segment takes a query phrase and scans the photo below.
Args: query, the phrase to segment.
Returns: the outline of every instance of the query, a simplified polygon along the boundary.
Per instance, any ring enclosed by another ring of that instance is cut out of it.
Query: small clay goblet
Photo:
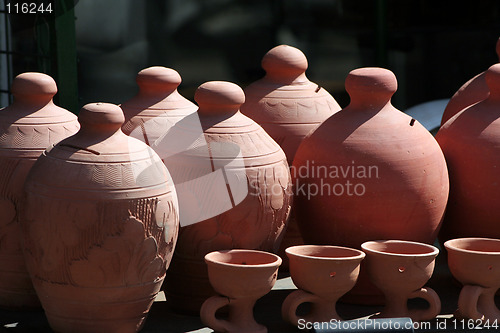
[[[431,277],[435,266],[435,259],[439,252],[437,248],[431,245],[416,242],[393,240],[385,241],[369,241],[362,244],[361,248],[366,254],[366,268],[371,281],[382,291],[385,297],[385,307],[377,317],[386,318],[409,317],[414,321],[429,320],[435,318],[441,311],[441,300],[435,291],[427,287],[423,287]],[[424,310],[418,309],[408,310],[407,300],[421,297],[429,303],[429,308]]]
[[[289,259],[289,267],[291,276],[294,283],[299,289],[288,295],[282,306],[282,318],[297,326],[300,319],[310,322],[327,322],[333,319],[337,320],[341,319],[336,311],[336,304],[338,299],[354,287],[358,277],[361,262],[365,256],[363,252],[358,250],[339,246],[301,245],[287,248],[286,253]],[[298,306],[303,303],[311,303],[311,310],[304,318],[299,318],[296,313]]]
[[[458,309],[455,315],[464,318],[488,320],[493,321],[500,320],[500,311],[495,304],[494,297],[496,292],[500,287],[500,239],[478,238],[459,238],[447,241],[444,245],[448,253],[448,265],[452,274],[463,286],[459,296]]]
[[[221,296],[212,296],[203,303],[200,312],[201,319],[206,325],[218,332],[261,333],[267,332],[267,328],[255,321],[253,314],[253,308],[256,301],[263,296],[270,292],[276,281],[278,269],[282,261],[279,256],[261,251],[253,250],[233,249],[235,250],[215,251],[205,255],[205,261],[207,265],[209,281],[214,289]],[[229,306],[229,315],[228,320],[218,319],[215,315],[216,311],[227,305]]]

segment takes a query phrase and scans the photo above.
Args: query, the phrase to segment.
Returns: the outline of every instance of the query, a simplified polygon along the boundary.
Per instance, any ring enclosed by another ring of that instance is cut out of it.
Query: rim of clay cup
[[[485,254],[485,253],[493,255],[500,255],[500,239],[491,238],[473,237],[465,237],[461,238],[457,238],[449,240],[444,243],[445,248],[449,251],[450,250],[466,253],[479,254]],[[454,244],[461,241],[483,241],[491,243],[498,243],[499,251],[476,250],[467,249],[455,246],[457,245]]]
[[[205,262],[214,264],[222,266],[232,267],[247,268],[251,269],[252,268],[258,267],[262,268],[267,267],[276,267],[281,266],[282,260],[279,256],[269,252],[261,251],[257,250],[241,249],[232,249],[228,250],[220,250],[211,252],[205,255]],[[229,253],[254,253],[270,257],[270,258],[275,259],[271,262],[260,264],[239,264],[229,263],[213,259],[212,257],[222,254],[226,254]]]
[[[337,261],[342,260],[342,261],[353,260],[363,260],[366,255],[363,251],[356,249],[347,247],[330,245],[295,245],[297,246],[292,246],[285,249],[285,251],[288,256],[292,255],[293,256],[311,259],[322,260],[333,260]],[[348,252],[352,252],[354,254],[351,256],[343,256],[345,257],[337,256],[331,256],[309,255],[296,253],[294,250],[301,249],[308,249],[306,248],[315,249],[329,249],[333,250],[337,249],[344,250]]]
[[[391,256],[406,257],[416,257],[437,256],[439,253],[439,249],[432,245],[424,243],[412,241],[398,240],[376,240],[370,241],[365,242],[361,245],[362,251],[385,255]],[[394,244],[408,244],[420,246],[420,247],[429,249],[430,251],[423,253],[403,253],[384,251],[369,248],[367,247],[373,244],[383,244],[381,243]]]

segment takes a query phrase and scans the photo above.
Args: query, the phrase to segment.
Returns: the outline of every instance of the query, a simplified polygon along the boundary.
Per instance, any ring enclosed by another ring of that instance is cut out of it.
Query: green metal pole
[[[69,110],[74,113],[78,113],[79,109],[78,94],[77,67],[76,37],[75,30],[75,17],[73,4],[74,0],[55,0],[54,12],[55,16],[54,21],[54,37],[52,41],[52,54],[55,65],[56,80],[59,91],[57,95],[57,99],[58,105]]]
[[[388,63],[387,46],[387,0],[377,0],[377,8],[376,15],[377,13],[376,22],[376,57],[377,65],[381,67],[386,67]]]

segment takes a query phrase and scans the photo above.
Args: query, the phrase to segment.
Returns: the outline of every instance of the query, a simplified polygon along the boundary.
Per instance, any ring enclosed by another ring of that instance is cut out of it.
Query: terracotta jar
[[[342,108],[327,91],[307,78],[305,72],[308,66],[308,61],[303,52],[294,47],[286,45],[279,45],[270,50],[262,59],[262,66],[266,73],[264,77],[245,88],[246,101],[241,108],[241,112],[254,120],[263,127],[266,131],[283,149],[287,157],[288,163],[292,164],[296,151],[305,136],[315,129],[326,119]],[[281,247],[281,253],[286,268],[288,261],[283,252],[287,247],[304,243],[303,242],[293,213]]]
[[[306,245],[300,245],[287,248],[286,253],[290,260],[290,272],[293,282],[299,289],[289,294],[284,301],[282,307],[282,317],[295,326],[299,326],[299,322],[326,322],[343,319],[337,314],[336,307],[337,300],[355,286],[358,276],[361,262],[365,257],[365,253],[360,250],[336,246]],[[304,316],[298,316],[296,312],[299,305],[306,302],[312,305],[309,313]]]
[[[27,203],[22,223],[27,266],[51,327],[56,332],[134,332],[140,330],[151,305],[162,283],[173,252],[178,232],[177,200],[167,169],[153,150],[140,141],[125,135],[121,130],[124,119],[121,109],[115,105],[103,103],[86,104],[77,116],[82,128],[77,134],[62,141],[42,154],[31,170],[26,181]]]
[[[179,122],[171,137],[169,133],[162,139],[167,143],[172,141],[183,142],[187,148],[183,151],[166,152],[168,156],[165,161],[173,177],[179,197],[181,228],[172,266],[167,275],[166,294],[168,302],[174,309],[198,313],[202,302],[214,293],[209,283],[204,257],[208,252],[236,248],[261,250],[271,252],[277,251],[285,229],[292,199],[291,182],[289,167],[282,149],[261,127],[249,118],[240,113],[239,108],[245,98],[242,89],[233,83],[218,81],[203,83],[195,92],[195,99],[199,106],[197,123],[192,118]],[[160,140],[156,149],[164,149]]]
[[[447,168],[442,151],[430,133],[416,120],[394,108],[391,103],[391,97],[397,89],[396,77],[391,71],[380,68],[360,68],[350,72],[344,85],[352,100],[346,108],[330,117],[302,142],[296,154],[293,165],[297,215],[300,229],[306,243],[313,244],[327,244],[358,248],[365,241],[376,239],[394,239],[411,240],[432,244],[437,236],[447,201],[449,186]],[[348,295],[350,301],[358,303],[378,303],[382,301],[381,297],[374,297],[377,293],[364,274],[362,265],[358,283]]]
[[[200,317],[206,325],[218,332],[247,333],[267,333],[267,328],[254,320],[253,309],[256,301],[270,292],[277,279],[278,269],[282,261],[280,257],[271,253],[253,250],[233,249],[235,250],[215,251],[210,253],[205,256],[210,283],[218,294],[207,299],[203,304],[200,311]],[[228,320],[216,318],[216,311],[228,305]]]
[[[392,240],[385,241],[371,241],[361,244],[362,249],[366,254],[366,268],[371,281],[385,294],[386,305],[377,317],[388,318],[397,318],[408,317],[415,321],[432,320],[441,312],[441,302],[439,297],[433,289],[424,286],[432,276],[435,265],[435,259],[440,251],[431,245],[415,242]],[[429,308],[425,309],[408,309],[408,299],[421,298],[427,301]]]
[[[441,122],[441,126],[445,124],[450,119],[465,108],[485,99],[489,96],[489,90],[485,78],[486,70],[471,79],[461,86],[458,91],[454,94],[448,103],[444,111]],[[500,63],[500,37],[496,44],[496,52],[499,58]]]
[[[22,73],[15,78],[12,85],[12,92],[15,101],[9,106],[0,110],[0,241],[0,307],[10,309],[20,309],[40,306],[38,299],[27,271],[20,243],[21,233],[19,222],[19,214],[23,209],[24,186],[25,179],[30,169],[42,152],[51,145],[75,133],[79,127],[76,116],[68,111],[55,105],[52,99],[57,91],[56,83],[50,76],[40,73]]]
[[[159,66],[155,66],[141,70],[136,77],[136,81],[139,87],[139,91],[137,95],[122,104],[121,107],[125,116],[125,122],[122,127],[123,132],[151,145],[177,123],[185,117],[196,112],[197,106],[179,94],[177,89],[181,82],[181,78],[178,72],[172,69]]]
[[[440,240],[445,241],[452,238],[471,237],[477,237],[500,238],[500,227],[498,223],[500,219],[500,189],[498,185],[498,166],[500,162],[500,63],[490,67],[486,73],[485,78],[491,93],[488,98],[466,109],[441,127],[436,137],[445,155],[449,169],[451,189],[450,196],[442,229],[440,233]]]
[[[444,245],[448,253],[448,266],[453,276],[463,285],[458,302],[458,309],[454,316],[461,318],[467,318],[475,320],[489,320],[491,324],[496,321],[500,320],[500,311],[495,303],[495,295],[500,286],[500,239],[476,238],[460,238],[447,241]]]

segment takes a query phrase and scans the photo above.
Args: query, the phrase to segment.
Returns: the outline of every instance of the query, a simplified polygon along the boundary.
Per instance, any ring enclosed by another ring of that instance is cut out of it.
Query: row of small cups
[[[430,288],[424,287],[432,275],[439,250],[434,246],[422,243],[396,240],[368,241],[361,245],[362,251],[346,247],[319,245],[300,245],[287,248],[286,252],[290,262],[290,275],[298,289],[287,296],[282,305],[282,317],[296,326],[301,319],[311,322],[327,322],[333,319],[341,320],[336,311],[336,301],[354,287],[358,278],[361,260],[365,259],[366,269],[372,283],[382,291],[386,300],[384,309],[376,317],[387,318],[408,317],[415,321],[431,320],[441,312],[441,302],[436,292]],[[205,256],[210,282],[218,295],[207,299],[201,308],[200,315],[203,322],[216,331],[225,332],[251,331],[266,332],[266,328],[256,322],[253,316],[253,306],[258,299],[270,292],[276,281],[281,258],[271,253],[254,250],[233,249],[211,252]],[[500,240],[483,238],[461,238],[448,241],[444,244],[448,252],[448,265],[454,277],[463,284],[456,315],[462,318],[500,320],[500,313],[493,300],[500,283]],[[430,305],[426,310],[408,310],[407,299],[424,298]],[[297,307],[303,303],[313,303],[310,312],[304,317],[297,316]],[[229,305],[229,320],[216,318],[216,310]]]

